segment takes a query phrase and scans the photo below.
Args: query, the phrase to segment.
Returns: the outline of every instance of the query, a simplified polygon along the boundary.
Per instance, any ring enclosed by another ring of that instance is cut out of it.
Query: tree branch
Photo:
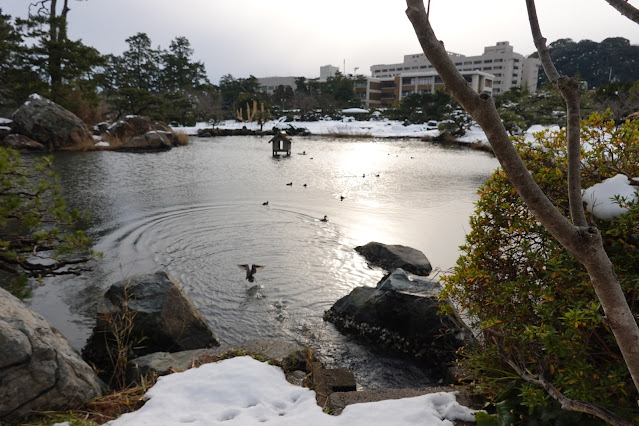
[[[511,359],[501,355],[500,358],[506,363],[524,380],[537,386],[544,388],[549,395],[558,402],[564,410],[579,412],[595,416],[615,426],[633,426],[632,422],[628,421],[601,407],[581,401],[570,399],[565,396],[555,387],[541,376],[534,376],[530,374],[518,365]]]
[[[449,57],[442,43],[436,37],[430,25],[422,0],[408,0],[406,13],[413,26],[419,41],[425,54],[445,84],[447,89],[466,111],[469,112],[485,133],[497,158],[510,181],[536,219],[572,254],[585,266],[609,324],[637,390],[639,390],[639,330],[636,319],[630,309],[611,261],[605,251],[601,234],[596,227],[575,226],[560,213],[532,178],[509,138],[491,96],[487,94],[477,94],[460,74]],[[572,126],[573,131],[579,131]],[[579,223],[578,216],[575,220]]]
[[[639,9],[630,4],[627,0],[604,0],[608,3],[614,8],[629,19],[639,24]]]
[[[445,50],[443,43],[437,39],[426,17],[423,0],[407,0],[408,7],[406,13],[413,26],[419,41],[425,54],[445,84],[446,88],[481,127],[486,134],[496,156],[511,182],[526,203],[533,214],[551,234],[561,241],[565,245],[575,246],[576,242],[565,236],[576,234],[573,226],[557,209],[538,186],[530,174],[513,145],[497,111],[492,97],[486,94],[479,94],[474,91],[457,69]]]
[[[568,194],[571,217],[574,225],[581,227],[587,226],[582,200],[580,160],[580,99],[579,86],[577,81],[566,76],[560,76],[554,65],[546,45],[546,40],[541,33],[534,0],[526,0],[530,25],[535,45],[538,51],[542,66],[549,80],[562,96],[566,102],[567,110],[568,165]]]

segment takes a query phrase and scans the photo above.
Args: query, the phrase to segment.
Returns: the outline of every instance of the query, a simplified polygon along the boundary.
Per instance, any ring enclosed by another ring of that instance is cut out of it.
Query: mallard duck
[[[264,266],[252,264],[254,265],[250,266],[247,264],[238,264],[237,266],[241,269],[246,271],[246,277],[245,279],[252,283],[252,282],[256,281],[255,280],[254,274],[258,271],[256,270],[260,269],[264,268]]]

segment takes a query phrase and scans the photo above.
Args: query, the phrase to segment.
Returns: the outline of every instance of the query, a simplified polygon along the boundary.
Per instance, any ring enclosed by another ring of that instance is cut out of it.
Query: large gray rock
[[[458,348],[473,341],[472,333],[456,314],[441,314],[440,309],[448,302],[438,299],[438,288],[429,284],[412,283],[406,291],[397,289],[388,283],[388,276],[378,283],[378,288],[364,287],[357,287],[348,295],[338,300],[324,315],[324,319],[333,323],[340,331],[357,335],[378,346],[425,362],[442,377],[446,377],[448,366],[455,360],[455,353]]]
[[[9,422],[33,410],[58,410],[74,408],[91,399],[102,395],[103,385],[93,371],[72,348],[68,341],[42,317],[31,310],[22,302],[6,291],[0,288],[0,420]]]
[[[391,271],[397,268],[401,268],[409,272],[417,275],[426,276],[432,271],[432,267],[426,256],[420,251],[413,248],[401,245],[388,245],[376,242],[371,242],[363,246],[359,246],[354,249],[367,259],[369,263],[387,270]]]
[[[131,115],[110,125],[107,123],[100,123],[94,127],[94,133],[104,137],[106,134],[106,139],[113,138],[119,141],[120,145],[119,150],[124,151],[146,151],[167,150],[174,146],[178,146],[179,142],[176,134],[169,126],[162,122],[158,121],[152,121],[147,117]]]
[[[36,94],[32,94],[29,98],[12,116],[14,132],[28,137],[42,144],[50,151],[69,149],[79,149],[92,147],[94,143],[91,133],[83,122],[74,114],[53,102]]]
[[[119,151],[137,152],[160,151],[164,151],[172,149],[173,144],[169,136],[171,133],[160,131],[150,131],[141,136],[137,136],[122,144],[116,149]]]
[[[46,151],[46,147],[43,145],[23,135],[14,134],[10,134],[3,138],[5,139],[0,139],[0,146],[8,148],[20,150],[39,151]]]
[[[107,378],[111,368],[106,341],[112,341],[112,319],[118,317],[127,307],[132,316],[131,340],[136,343],[128,355],[129,359],[157,352],[177,352],[218,346],[219,342],[204,318],[176,281],[165,272],[158,272],[151,274],[141,275],[115,283],[108,289],[100,306],[96,326],[82,352],[84,358],[106,372],[103,377]]]

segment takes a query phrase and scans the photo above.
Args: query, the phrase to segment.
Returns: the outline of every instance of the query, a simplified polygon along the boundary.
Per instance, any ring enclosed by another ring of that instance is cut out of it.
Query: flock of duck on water
[[[247,264],[238,264],[237,266],[242,270],[246,272],[246,275],[245,279],[252,283],[255,279],[254,274],[260,269],[264,268],[264,266],[255,264],[251,265]],[[319,221],[324,222],[328,222],[328,218],[325,214],[322,219],[319,219]],[[268,200],[262,203],[263,206],[268,206],[269,204]],[[339,196],[341,202],[346,198],[342,195]],[[294,182],[290,182],[285,185],[292,186]],[[378,173],[373,176],[378,177],[381,175]],[[307,183],[303,183],[303,187],[307,187]],[[362,177],[364,178],[367,176],[363,173]],[[305,151],[300,155],[306,155]]]

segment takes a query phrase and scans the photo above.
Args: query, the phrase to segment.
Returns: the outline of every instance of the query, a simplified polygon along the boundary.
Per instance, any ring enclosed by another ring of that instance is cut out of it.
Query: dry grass
[[[177,142],[178,146],[185,146],[187,145],[189,141],[189,137],[186,133],[182,132],[175,132],[177,138]]]

